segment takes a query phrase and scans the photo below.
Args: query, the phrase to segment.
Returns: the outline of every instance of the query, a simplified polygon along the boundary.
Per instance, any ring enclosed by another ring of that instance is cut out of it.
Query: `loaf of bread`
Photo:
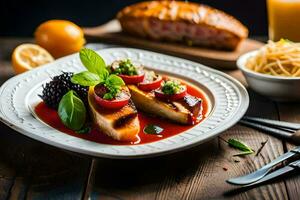
[[[205,47],[221,49],[232,50],[236,49],[240,42],[248,36],[248,31],[246,27],[233,17],[221,11],[208,6],[195,3],[180,1],[146,1],[126,7],[118,13],[117,17],[121,25],[123,31],[133,35],[160,41],[184,42],[189,45],[205,46]]]

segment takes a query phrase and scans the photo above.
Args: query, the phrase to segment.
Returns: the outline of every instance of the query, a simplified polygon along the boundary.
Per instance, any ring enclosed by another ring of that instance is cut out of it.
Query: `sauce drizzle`
[[[161,120],[161,118],[152,116],[139,111],[138,116],[140,123],[140,131],[138,135],[139,139],[135,142],[123,142],[115,140],[109,137],[95,128],[94,126],[90,133],[84,134],[76,133],[75,131],[71,130],[64,126],[59,117],[57,111],[53,109],[46,106],[44,102],[40,102],[35,108],[35,112],[40,119],[47,124],[52,127],[62,132],[72,136],[103,144],[120,145],[128,145],[143,144],[153,142],[179,134],[193,127],[199,123],[204,119],[207,114],[208,110],[208,104],[207,100],[201,91],[200,91],[194,87],[187,85],[187,92],[191,95],[202,99],[202,106],[203,108],[202,113],[202,117],[201,121],[194,125],[185,125],[177,124],[173,122],[166,120]],[[144,128],[150,124],[154,124],[159,126],[165,130],[159,135],[147,134],[143,132]]]

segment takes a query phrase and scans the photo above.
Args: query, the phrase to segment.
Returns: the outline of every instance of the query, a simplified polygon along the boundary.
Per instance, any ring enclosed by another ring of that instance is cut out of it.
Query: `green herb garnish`
[[[92,129],[90,125],[87,125],[83,126],[80,130],[76,131],[76,133],[81,134],[86,134],[90,133]]]
[[[77,74],[75,74],[73,75],[71,81],[75,84],[79,84],[85,86],[93,86],[99,84],[101,82],[101,78],[97,74],[87,71],[83,71],[85,72],[81,72]]]
[[[239,153],[232,155],[235,156],[243,156],[248,155],[253,153],[253,151],[247,151]]]
[[[236,154],[239,155],[245,155],[254,153],[254,151],[246,144],[241,141],[240,141],[236,139],[230,139],[227,141],[230,146],[234,148],[238,149],[244,153],[240,154]]]
[[[81,72],[77,74],[73,75],[72,80],[71,78],[72,83],[78,84],[84,86],[94,86],[98,84],[102,84],[106,87],[107,87],[109,92],[104,95],[103,98],[106,99],[113,99],[120,92],[121,88],[121,86],[125,85],[125,84],[121,78],[117,76],[112,74],[110,75],[108,69],[107,71],[106,65],[103,59],[94,51],[90,49],[85,48],[80,51],[79,55],[81,61],[88,71]]]
[[[73,90],[71,90],[63,96],[59,104],[58,110],[58,114],[63,124],[67,127],[71,129],[76,131],[80,130],[83,126],[86,120],[86,109],[84,104],[82,101],[76,94]]]
[[[165,82],[161,89],[164,94],[171,95],[175,94],[179,92],[180,92],[181,88],[179,83],[175,81],[168,81],[166,82]]]
[[[138,75],[138,72],[136,68],[132,63],[130,59],[125,59],[127,60],[124,60],[119,63],[119,67],[115,69],[114,70],[112,73],[117,74],[129,75],[130,76],[134,75]]]
[[[156,125],[151,124],[147,125],[144,129],[144,133],[149,134],[153,134],[157,135],[161,134],[161,133],[164,129]]]
[[[105,72],[106,70],[107,69],[102,66],[106,66],[105,62],[102,58],[102,57],[98,55],[95,51],[91,50],[92,49],[82,48],[84,49],[80,50],[79,55],[81,61],[88,71],[93,73],[96,74],[101,75],[106,74],[107,76],[109,75]]]
[[[124,83],[123,80],[116,75],[113,74],[111,75],[107,78],[105,82],[105,86],[108,88],[109,92],[109,93],[104,94],[103,98],[106,99],[113,99],[118,93],[121,89],[121,86],[125,84]]]

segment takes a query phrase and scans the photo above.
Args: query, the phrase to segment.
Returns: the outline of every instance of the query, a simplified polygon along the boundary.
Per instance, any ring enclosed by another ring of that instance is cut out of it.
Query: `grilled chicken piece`
[[[137,111],[132,101],[128,104],[120,109],[115,110],[113,109],[107,109],[99,106],[95,101],[93,92],[94,88],[90,87],[88,96],[88,100],[92,118],[94,122],[101,131],[114,139],[121,141],[131,141],[133,142],[137,140],[137,135],[140,131],[140,127],[138,118]]]
[[[180,1],[149,1],[139,3],[126,7],[118,13],[117,17],[122,27],[123,31],[137,36],[150,38],[156,40],[181,41],[189,43],[187,44],[197,45],[221,49],[232,50],[236,49],[239,43],[248,36],[248,29],[233,17],[219,10],[203,5],[195,3]]]
[[[137,86],[133,85],[129,85],[128,87],[130,91],[131,95],[131,99],[132,99],[137,108],[151,114],[163,117],[182,124],[194,124],[202,118],[202,102],[199,98],[189,95],[187,95],[184,99],[176,101],[169,102],[165,102],[160,100],[156,98],[153,92],[147,92],[140,90]]]

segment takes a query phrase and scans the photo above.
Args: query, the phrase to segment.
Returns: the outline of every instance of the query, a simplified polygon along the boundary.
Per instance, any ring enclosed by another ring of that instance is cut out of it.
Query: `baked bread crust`
[[[233,17],[221,11],[202,4],[180,1],[148,1],[139,3],[126,7],[118,13],[117,17],[121,24],[123,31],[144,37],[149,37],[153,39],[162,40],[164,39],[174,41],[181,41],[185,39],[189,39],[196,44],[228,49],[235,49],[240,41],[248,36],[248,29],[243,24]],[[178,34],[181,31],[173,31],[174,35],[170,34],[168,35],[152,30],[155,24],[156,23],[163,23],[162,27],[175,26],[184,27],[185,33]],[[190,36],[194,29],[198,28],[200,34],[197,36]],[[221,35],[224,41],[220,40],[212,41]],[[212,34],[211,37],[207,36],[203,37],[204,33]],[[233,41],[225,41],[229,39]],[[222,44],[216,45],[221,42]]]

